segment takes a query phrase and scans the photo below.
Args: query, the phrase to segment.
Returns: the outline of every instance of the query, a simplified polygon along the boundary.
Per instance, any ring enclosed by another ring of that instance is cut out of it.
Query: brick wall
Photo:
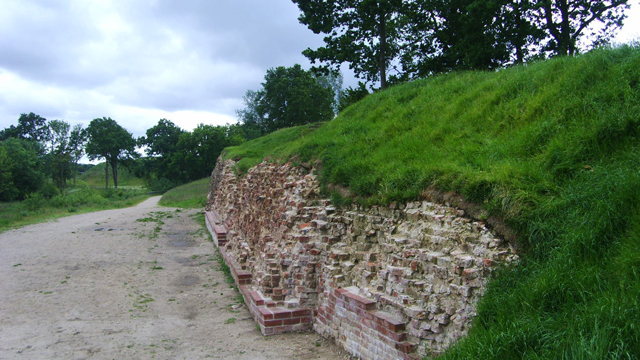
[[[212,175],[211,188],[206,209],[208,225],[228,263],[240,284],[248,306],[265,335],[309,328],[334,339],[351,353],[365,359],[400,359],[440,353],[467,331],[475,314],[475,306],[494,267],[499,263],[510,264],[518,261],[511,248],[479,222],[465,217],[464,211],[425,201],[387,206],[337,208],[319,195],[319,185],[312,169],[264,162],[249,170],[245,176],[238,178],[233,171],[234,161],[220,160]]]

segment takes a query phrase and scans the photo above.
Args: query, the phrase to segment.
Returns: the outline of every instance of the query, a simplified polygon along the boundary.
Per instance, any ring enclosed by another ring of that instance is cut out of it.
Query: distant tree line
[[[84,147],[87,140],[87,132],[80,124],[73,127],[61,120],[48,120],[33,113],[20,115],[17,126],[12,125],[8,128],[0,130],[0,200],[7,201],[21,199],[34,192],[41,191],[50,196],[54,195],[58,188],[64,189],[67,179],[75,178],[77,170],[76,165],[84,153]]]
[[[216,163],[217,159],[225,147],[238,145],[246,141],[246,133],[244,128],[238,124],[221,126],[216,126],[200,124],[191,132],[183,130],[167,119],[160,119],[157,124],[146,131],[146,135],[138,139],[138,145],[144,147],[147,156],[137,161],[134,167],[134,174],[144,179],[152,190],[163,191],[174,186],[209,176]]]
[[[338,110],[342,79],[339,74],[329,72],[322,74],[302,69],[300,65],[289,67],[279,67],[267,70],[261,90],[247,92],[244,99],[247,107],[237,112],[240,122],[232,125],[216,126],[201,124],[191,131],[183,130],[168,119],[160,119],[157,124],[147,130],[145,135],[137,139],[114,120],[108,117],[92,119],[86,129],[79,125],[72,127],[63,120],[48,120],[33,113],[21,114],[17,124],[0,131],[0,201],[20,200],[35,192],[45,193],[45,197],[53,196],[60,190],[64,190],[69,179],[75,179],[79,160],[85,155],[91,160],[105,160],[105,188],[109,188],[111,180],[117,189],[119,166],[124,166],[146,182],[148,188],[155,191],[164,191],[172,187],[209,176],[218,158],[225,147],[238,145],[282,128],[331,120]],[[144,150],[144,158],[137,152],[139,148]]]
[[[137,139],[110,117],[97,118],[91,121],[85,130],[82,125],[71,126],[63,120],[48,120],[33,113],[20,115],[17,126],[13,125],[0,131],[0,201],[22,200],[35,193],[40,193],[47,199],[62,192],[72,178],[75,185],[77,170],[84,167],[77,162],[85,155],[91,160],[105,160],[105,188],[109,188],[111,180],[117,189],[119,166],[124,166],[137,176],[143,178],[151,190],[164,191],[171,187],[208,176],[215,165],[217,158],[225,147],[240,144],[248,137],[246,127],[239,125],[215,126],[200,124],[192,132],[181,129],[169,120],[163,119],[146,131],[146,135]],[[143,148],[147,156],[141,157],[136,148]]]

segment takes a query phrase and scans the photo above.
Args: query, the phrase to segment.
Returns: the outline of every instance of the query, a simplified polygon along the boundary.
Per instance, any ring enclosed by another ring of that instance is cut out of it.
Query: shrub
[[[52,183],[50,182],[45,182],[41,187],[39,191],[44,197],[46,199],[51,199],[56,196],[60,194],[60,190]]]
[[[68,205],[68,201],[66,197],[64,195],[60,194],[55,196],[49,200],[49,205],[56,208],[62,208],[67,206]]]
[[[27,195],[27,196],[23,202],[24,207],[29,211],[37,211],[41,209],[45,206],[47,202],[45,198],[41,193],[37,192]]]

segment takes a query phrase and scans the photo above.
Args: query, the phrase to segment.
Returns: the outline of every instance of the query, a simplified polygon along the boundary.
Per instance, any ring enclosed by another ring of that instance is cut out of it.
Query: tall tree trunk
[[[109,166],[109,162],[105,157],[105,189],[108,189],[109,187],[109,174],[108,170]]]
[[[386,35],[386,15],[381,9],[379,16],[379,30],[380,44],[379,65],[379,69],[381,85],[381,89],[387,89],[387,82],[386,67],[387,69],[386,52],[387,42]]]
[[[517,32],[513,41],[516,53],[516,63],[520,64],[524,63],[524,47],[526,43],[525,36],[522,36],[521,32],[524,27],[524,23],[523,16],[525,7],[528,4],[525,4],[521,1],[519,1],[514,5],[515,9],[515,21],[516,27],[515,31]]]
[[[117,181],[118,173],[117,162],[117,158],[116,160],[112,162],[111,167],[112,165],[112,169],[114,184],[114,188],[118,189],[117,188],[118,186]]]
[[[572,43],[572,40],[570,22],[569,6],[566,0],[558,0],[558,6],[560,10],[561,14],[561,27],[560,31],[561,35],[561,39],[558,40],[561,42],[561,46],[563,54],[572,56],[575,52],[575,47]]]
[[[543,4],[543,8],[544,14],[546,20],[547,28],[554,39],[556,41],[557,49],[556,48],[557,55],[567,55],[567,50],[563,43],[563,35],[561,29],[559,29],[554,21],[553,14],[553,2],[559,0],[544,0]]]

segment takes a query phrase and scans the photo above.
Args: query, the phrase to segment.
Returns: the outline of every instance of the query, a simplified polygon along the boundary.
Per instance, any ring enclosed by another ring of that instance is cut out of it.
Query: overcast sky
[[[258,89],[268,68],[300,63],[307,69],[310,63],[300,54],[305,48],[321,46],[323,40],[298,22],[298,7],[288,0],[0,0],[0,129],[16,124],[20,113],[33,112],[48,119],[62,119],[72,124],[88,122],[97,117],[110,117],[138,137],[162,118],[170,119],[185,130],[191,130],[199,123],[218,125],[236,122],[235,110],[243,107],[242,97],[248,89]],[[639,6],[634,4],[619,39],[623,42],[638,37],[640,20]],[[354,85],[355,81],[347,75],[345,85]]]

